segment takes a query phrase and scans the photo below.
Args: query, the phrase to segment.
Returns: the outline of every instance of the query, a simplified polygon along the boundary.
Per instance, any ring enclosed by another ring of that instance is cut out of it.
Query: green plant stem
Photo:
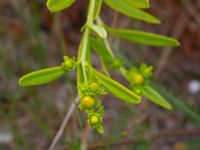
[[[87,76],[85,64],[86,64],[86,58],[88,46],[90,33],[90,29],[86,27],[84,33],[83,38],[81,42],[80,55],[80,60],[79,60],[81,63],[82,70],[83,72],[84,82],[87,82]]]
[[[86,65],[87,59],[86,59],[88,47],[89,45],[90,29],[87,25],[88,24],[94,23],[93,22],[94,10],[95,4],[95,0],[90,0],[89,2],[87,18],[86,24],[83,28],[84,32],[83,33],[83,37],[80,44],[79,48],[78,57],[78,63],[79,61],[81,65],[78,66],[78,70],[77,75],[78,73],[77,80],[77,84],[79,88],[79,85],[83,82],[87,82],[87,80]],[[79,90],[79,94],[80,96],[80,92]]]
[[[113,59],[116,57],[113,52],[111,47],[107,39],[103,39],[104,45],[105,43],[106,48],[111,56],[113,57]],[[122,66],[120,69],[121,74],[125,77],[123,78],[127,78],[125,79],[129,80],[129,77],[127,75],[127,69],[126,68]],[[97,24],[100,26],[104,26],[104,24],[102,20],[101,21],[100,17],[97,17]]]
[[[83,36],[80,47],[80,61],[82,62],[86,61],[86,57],[88,45],[90,32],[90,29],[86,27],[84,31]]]
[[[95,0],[90,0],[89,5],[87,17],[87,22],[85,22],[89,24],[92,23],[93,25],[94,12],[95,4]]]

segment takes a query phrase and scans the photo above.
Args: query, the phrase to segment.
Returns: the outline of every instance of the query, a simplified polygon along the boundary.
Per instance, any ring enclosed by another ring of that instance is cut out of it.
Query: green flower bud
[[[73,69],[74,65],[72,61],[70,60],[68,60],[64,62],[65,67],[70,70]]]
[[[115,70],[119,69],[123,64],[123,61],[120,59],[115,59],[117,58],[113,59],[111,63],[111,67]]]
[[[99,84],[96,82],[91,82],[89,85],[89,87],[92,92],[96,92],[99,88]]]
[[[100,125],[102,122],[102,116],[101,118],[100,114],[96,113],[93,113],[88,116],[88,121],[89,125],[93,126],[91,127],[96,127]]]
[[[64,62],[62,63],[63,69],[67,70],[68,71],[73,70],[77,65],[77,61],[76,63],[75,58],[69,58],[68,56],[64,56]]]
[[[93,115],[92,117],[91,115],[90,122],[92,125],[97,125],[100,121],[99,117],[96,116],[96,115]]]
[[[140,71],[142,75],[146,78],[148,78],[152,76],[153,74],[153,67],[151,66],[145,65],[147,64],[142,64],[140,67]]]

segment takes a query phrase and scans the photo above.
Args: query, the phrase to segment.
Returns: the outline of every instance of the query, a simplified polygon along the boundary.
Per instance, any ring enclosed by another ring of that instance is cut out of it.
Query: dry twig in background
[[[79,97],[77,96],[74,103],[73,102],[69,108],[68,112],[67,112],[63,121],[58,131],[51,144],[49,148],[49,150],[54,150],[56,146],[56,145],[58,142],[60,138],[63,133],[66,126],[74,111],[76,107],[76,105],[79,101]]]

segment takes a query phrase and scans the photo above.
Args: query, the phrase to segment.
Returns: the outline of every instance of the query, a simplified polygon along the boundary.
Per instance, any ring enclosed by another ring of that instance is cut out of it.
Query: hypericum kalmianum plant
[[[34,86],[48,83],[58,78],[68,72],[77,69],[77,87],[80,100],[79,108],[87,113],[88,117],[88,124],[92,127],[96,129],[99,133],[103,133],[103,129],[102,124],[103,120],[102,118],[104,110],[100,100],[96,96],[104,94],[108,92],[127,103],[134,104],[139,104],[143,96],[155,103],[167,109],[171,109],[172,107],[160,94],[149,85],[148,79],[153,76],[153,67],[143,64],[138,68],[133,67],[131,68],[125,68],[123,65],[123,61],[116,57],[112,51],[111,47],[108,42],[107,37],[108,33],[128,41],[153,46],[168,46],[175,47],[179,45],[178,41],[174,39],[160,35],[131,29],[116,29],[106,26],[101,19],[99,14],[100,12],[102,3],[123,14],[132,18],[155,24],[160,23],[160,20],[142,9],[150,7],[148,0],[88,0],[88,5],[87,18],[85,24],[81,30],[83,34],[78,51],[78,57],[77,59],[64,56],[64,62],[59,66],[40,70],[28,74],[19,79],[19,86]],[[47,0],[47,8],[52,12],[58,12],[71,6],[77,0]],[[127,88],[112,78],[109,73],[110,69],[113,69],[120,72],[130,83],[131,89]],[[91,66],[91,50],[95,51],[99,57],[105,74],[101,73]]]

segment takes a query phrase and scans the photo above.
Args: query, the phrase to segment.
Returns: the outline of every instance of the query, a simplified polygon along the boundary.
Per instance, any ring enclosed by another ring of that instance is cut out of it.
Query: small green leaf
[[[33,72],[26,75],[25,75],[19,79],[19,85],[24,87],[25,86],[32,86],[44,84],[51,82],[54,80],[55,80],[66,73],[66,72],[63,68],[62,66],[58,66],[58,67],[47,68],[45,69]]]
[[[149,45],[156,46],[169,46],[174,47],[179,46],[179,42],[175,39],[171,38],[156,34],[140,31],[134,30],[118,29],[108,28],[109,27],[105,28],[111,33],[116,36],[128,41],[137,43]]]
[[[119,12],[130,17],[141,20],[151,23],[155,23],[156,24],[160,23],[160,20],[150,14],[131,5],[124,2],[126,1],[122,0],[104,0],[104,1],[107,5],[113,9],[114,9]]]
[[[87,26],[89,27],[95,32],[102,38],[107,38],[107,32],[104,28],[104,27],[97,26],[97,25],[92,24]]]
[[[93,38],[91,38],[90,41],[90,45],[100,57],[107,61],[113,60],[112,59],[112,57],[105,46],[100,42],[97,40]]]
[[[101,134],[105,133],[104,132],[104,130],[102,124],[100,124],[100,125],[96,127],[96,130]]]
[[[94,19],[96,19],[96,18],[99,14],[101,9],[102,3],[103,0],[95,0],[95,4],[94,15]]]
[[[147,0],[124,0],[124,2],[131,6],[138,8],[149,8],[150,6],[149,1]]]
[[[57,12],[67,8],[71,6],[75,1],[76,0],[48,0],[47,2],[47,6],[50,11],[53,12]]]
[[[155,90],[151,87],[147,85],[143,88],[142,93],[145,97],[146,97],[151,101],[167,109],[172,109],[172,107],[170,103],[166,100]]]
[[[110,78],[102,74],[91,67],[89,67],[92,72],[97,78],[102,85],[109,91],[114,95],[124,101],[128,103],[130,103],[139,104],[141,100],[139,96],[134,93],[130,90],[125,87],[121,84]]]
[[[106,62],[107,61],[102,58],[100,58],[101,63],[102,67],[102,68],[104,72],[107,76],[110,76],[110,74],[108,66]]]

